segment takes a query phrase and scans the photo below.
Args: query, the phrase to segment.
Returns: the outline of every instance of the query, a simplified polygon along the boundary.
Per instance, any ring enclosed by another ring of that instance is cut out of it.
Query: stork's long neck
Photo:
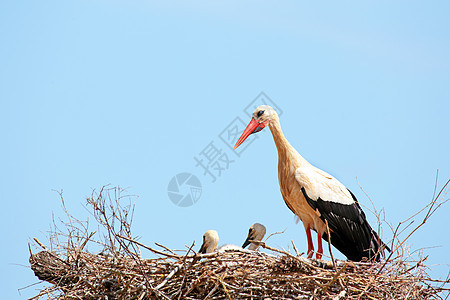
[[[269,123],[269,127],[271,131],[277,148],[279,160],[286,161],[296,162],[301,165],[295,166],[298,167],[303,164],[308,164],[308,162],[296,151],[294,147],[292,147],[284,135],[282,131],[278,116],[277,116]]]

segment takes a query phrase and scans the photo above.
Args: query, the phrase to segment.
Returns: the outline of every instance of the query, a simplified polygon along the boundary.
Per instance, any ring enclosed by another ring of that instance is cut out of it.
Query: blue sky
[[[364,206],[371,206],[356,179],[379,209],[384,209],[386,220],[395,225],[431,201],[437,168],[441,187],[450,177],[449,113],[450,109],[450,26],[448,1],[383,1],[371,2],[351,1],[322,4],[302,1],[192,1],[188,4],[182,1],[6,1],[0,2],[0,86],[2,147],[0,179],[4,205],[0,213],[4,246],[0,249],[4,296],[9,299],[21,299],[35,294],[35,288],[16,290],[38,281],[28,267],[28,243],[33,236],[45,241],[53,216],[63,217],[57,190],[62,190],[69,210],[80,219],[89,216],[84,207],[85,197],[105,184],[127,187],[130,194],[138,195],[133,230],[143,243],[152,245],[155,241],[178,250],[195,240],[199,248],[203,231],[217,229],[222,243],[242,243],[251,224],[257,221],[265,224],[269,232],[287,231],[268,240],[272,246],[288,249],[293,239],[300,251],[306,251],[306,240],[303,228],[284,204],[278,187],[276,150],[269,130],[265,130],[237,157],[218,136],[236,117],[248,124],[244,108],[263,92],[282,110],[281,124],[287,138],[307,160],[333,175],[353,191]],[[450,235],[446,231],[450,207],[447,203],[410,241],[411,249],[434,247],[425,250],[434,277],[445,276],[449,270]],[[202,196],[192,207],[178,207],[168,199],[167,188],[172,177],[183,172],[193,173],[202,183]],[[212,183],[194,161],[211,142],[234,161]],[[386,226],[386,240],[391,237]],[[368,214],[372,225],[376,219]]]

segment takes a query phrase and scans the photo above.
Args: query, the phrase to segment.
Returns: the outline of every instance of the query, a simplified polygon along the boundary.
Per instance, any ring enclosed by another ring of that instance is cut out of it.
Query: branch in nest
[[[207,299],[261,298],[282,299],[291,298],[356,299],[360,298],[375,299],[438,299],[442,293],[449,293],[449,282],[432,279],[426,273],[425,259],[415,260],[404,248],[405,240],[399,241],[394,251],[401,250],[397,257],[390,256],[387,261],[380,263],[355,263],[335,260],[331,251],[331,261],[309,259],[299,255],[294,244],[296,255],[271,247],[264,242],[250,241],[275,254],[246,250],[200,254],[192,250],[194,243],[182,255],[160,244],[156,244],[162,251],[147,246],[133,239],[131,232],[131,219],[134,206],[128,201],[129,205],[123,205],[122,200],[130,200],[120,188],[104,188],[97,194],[93,194],[88,203],[97,222],[98,229],[96,234],[84,223],[66,213],[71,220],[64,223],[62,229],[56,226],[48,247],[38,240],[33,241],[44,251],[32,254],[30,248],[30,264],[37,277],[53,284],[38,293],[34,298],[63,299],[112,299],[116,298],[151,299]],[[430,204],[424,222],[446,201]],[[90,244],[101,245],[105,248],[98,255],[86,251]],[[159,258],[145,259],[141,256],[140,248],[149,250]],[[434,199],[441,199],[445,193],[442,189]]]

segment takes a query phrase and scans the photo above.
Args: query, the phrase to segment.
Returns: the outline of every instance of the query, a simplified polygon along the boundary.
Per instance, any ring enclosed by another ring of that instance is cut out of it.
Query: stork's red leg
[[[305,229],[306,230],[308,246],[308,250],[307,257],[310,258],[311,258],[314,252],[314,248],[313,246],[311,234],[310,229],[310,225],[308,224]]]
[[[318,251],[316,253],[316,259],[321,259],[323,253],[322,242],[322,238],[320,233],[319,232],[317,233],[318,239]]]

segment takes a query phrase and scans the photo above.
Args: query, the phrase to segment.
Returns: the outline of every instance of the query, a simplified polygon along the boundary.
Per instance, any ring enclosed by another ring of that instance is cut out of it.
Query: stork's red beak
[[[264,128],[267,125],[268,121],[267,121],[260,123],[256,120],[252,118],[250,122],[244,131],[234,147],[234,149],[235,149],[245,141],[250,134],[258,132]]]

